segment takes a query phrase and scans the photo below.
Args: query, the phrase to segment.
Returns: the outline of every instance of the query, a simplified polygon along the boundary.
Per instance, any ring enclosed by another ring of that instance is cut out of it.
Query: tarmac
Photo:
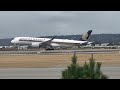
[[[66,68],[0,68],[0,79],[60,79],[61,77],[61,72]],[[46,51],[0,51],[0,55],[5,55],[3,54],[8,55],[8,54],[13,55],[20,55],[25,54],[23,55],[30,54],[62,54],[75,53],[73,52],[84,54],[88,54],[92,53],[99,54],[104,54],[118,52],[120,53],[120,50],[119,49],[107,50],[96,50],[90,49],[92,50],[62,50]],[[107,75],[109,78],[110,79],[120,79],[120,67],[114,67],[110,66],[112,67],[103,67],[102,69],[103,73]]]
[[[77,52],[75,53],[86,54],[91,54],[89,53],[98,54],[105,54],[117,52],[120,52],[120,49],[90,49],[88,50],[53,50],[47,51],[43,50],[37,51],[39,50],[35,51],[22,50],[14,51],[0,51],[0,55],[7,54],[12,55],[25,54],[67,54]]]
[[[64,68],[1,68],[0,71],[0,79],[61,79],[62,74],[60,73],[64,70],[66,69]],[[120,79],[120,67],[103,67],[102,69],[103,73],[109,77],[109,79]]]

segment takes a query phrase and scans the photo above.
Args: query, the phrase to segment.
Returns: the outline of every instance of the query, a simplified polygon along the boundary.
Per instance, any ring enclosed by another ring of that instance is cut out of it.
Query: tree
[[[79,70],[80,72],[82,68],[77,64],[77,57],[75,52],[72,58],[72,64],[71,65],[66,68],[68,69],[64,69],[66,70],[62,72],[62,79],[75,79],[79,78],[79,75],[80,77]]]
[[[81,78],[86,79],[86,78],[93,79],[107,79],[107,76],[102,73],[101,68],[101,64],[103,63],[98,62],[94,62],[96,61],[92,58],[90,58],[89,63],[84,62],[86,63],[84,64],[82,74],[83,72],[83,77]]]
[[[62,72],[62,79],[107,79],[108,77],[102,73],[101,68],[101,63],[99,62],[95,62],[94,58],[93,60],[93,54],[92,56],[89,60],[89,63],[87,63],[85,62],[83,66],[79,66],[77,62],[77,57],[75,52],[72,58],[72,62],[71,65],[67,67],[68,68],[63,71]]]

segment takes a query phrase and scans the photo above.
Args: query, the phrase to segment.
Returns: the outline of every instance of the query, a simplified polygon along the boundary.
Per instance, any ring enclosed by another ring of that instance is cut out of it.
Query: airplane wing
[[[91,42],[87,41],[88,42],[81,43],[81,45],[86,45],[93,44],[95,42]]]
[[[52,44],[51,46],[51,41],[57,36],[54,37],[49,40],[42,43],[41,43],[39,47],[44,46],[45,47],[49,47],[53,49]]]

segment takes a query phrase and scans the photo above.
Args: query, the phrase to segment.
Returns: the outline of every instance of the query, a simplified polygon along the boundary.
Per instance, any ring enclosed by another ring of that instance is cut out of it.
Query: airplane
[[[88,40],[92,32],[92,30],[89,30],[87,33],[83,34],[81,38],[79,40],[75,40],[63,39],[55,39],[56,36],[52,38],[42,38],[28,37],[16,37],[12,40],[11,41],[12,44],[17,45],[26,45],[37,48],[45,48],[47,50],[53,50],[57,47],[69,47],[78,46],[85,45],[93,43],[94,42],[88,42]]]

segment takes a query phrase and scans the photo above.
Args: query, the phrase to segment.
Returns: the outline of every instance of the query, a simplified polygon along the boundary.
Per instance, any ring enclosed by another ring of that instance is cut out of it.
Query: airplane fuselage
[[[42,38],[28,37],[17,37],[15,38],[10,42],[16,45],[28,45],[34,47],[39,47],[37,48],[43,47],[44,48],[48,48],[48,47],[53,49],[53,47],[70,47],[83,45],[87,45],[87,44],[92,42],[88,42],[88,39],[92,32],[92,30],[89,30],[88,32],[82,35],[81,40],[76,40],[62,39],[55,39],[55,37],[51,38]]]
[[[40,44],[43,42],[45,42],[51,39],[49,38],[41,38],[27,37],[17,37],[15,38],[10,42],[17,45],[32,45],[33,43]],[[75,40],[61,39],[55,39],[51,41],[51,45],[54,46],[67,46],[65,47],[70,46],[78,46],[84,43],[87,43],[87,41],[79,41]]]

